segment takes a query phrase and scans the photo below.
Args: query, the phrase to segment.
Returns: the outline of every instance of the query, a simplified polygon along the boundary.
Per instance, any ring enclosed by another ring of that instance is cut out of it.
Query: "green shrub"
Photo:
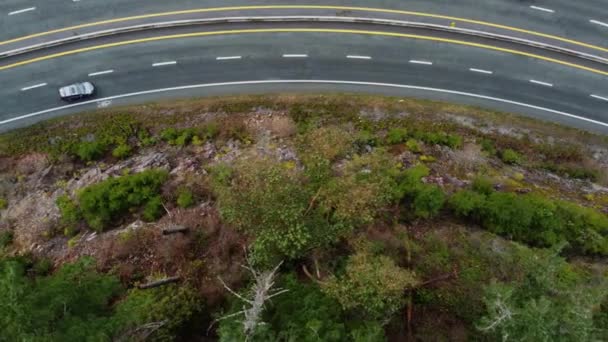
[[[163,130],[160,134],[161,139],[167,142],[171,142],[175,140],[179,135],[178,130],[175,128],[171,127]]]
[[[278,286],[288,291],[274,298],[271,305],[265,307],[265,325],[258,328],[251,341],[344,341],[369,342],[384,341],[384,329],[378,321],[371,321],[367,318],[356,318],[343,311],[338,302],[321,291],[317,284],[300,282],[295,274],[289,274],[282,277],[278,282]],[[242,318],[237,316],[233,319],[222,320],[219,324],[218,333],[221,341],[244,341]],[[242,310],[241,302],[233,301],[228,315]]]
[[[392,145],[402,143],[406,141],[408,137],[408,131],[404,128],[391,128],[386,136],[386,140],[388,144]]]
[[[177,205],[182,208],[187,208],[193,205],[194,203],[194,196],[191,190],[187,189],[181,189],[178,194],[177,201]]]
[[[412,203],[412,207],[415,216],[426,219],[437,215],[442,208],[445,202],[445,195],[441,188],[435,185],[430,185],[424,184],[417,190]]]
[[[186,284],[181,285],[171,284],[160,287],[142,290],[137,288],[130,290],[125,298],[115,305],[115,314],[111,317],[111,321],[118,331],[132,331],[145,324],[152,322],[166,322],[156,330],[145,340],[160,341],[180,341],[179,335],[187,324],[191,323],[192,319],[202,316],[204,305],[194,289]]]
[[[482,209],[485,206],[486,196],[477,192],[465,190],[466,191],[460,191],[454,194],[449,200],[449,205],[456,215],[458,216],[472,219],[476,221],[480,219]]]
[[[126,144],[121,144],[119,145],[113,149],[112,154],[113,157],[121,159],[127,158],[131,154],[132,150],[130,146]]]
[[[511,193],[494,192],[487,196],[469,191],[461,191],[452,196],[450,200],[450,206],[458,216],[470,219],[480,224],[485,228],[495,233],[536,246],[545,247],[557,245],[562,242],[568,242],[572,250],[589,255],[608,255],[608,217],[593,209],[562,201],[555,201],[534,194],[518,195]]]
[[[496,155],[497,152],[493,141],[489,139],[482,139],[480,143],[482,150],[482,151],[486,152],[489,156],[493,156]]]
[[[548,162],[540,165],[540,167],[547,170],[560,175],[572,178],[579,179],[583,179],[592,181],[596,181],[599,177],[600,173],[597,169],[592,169],[582,166],[568,165],[560,165],[552,162]]]
[[[197,146],[202,146],[204,144],[204,140],[199,137],[198,135],[194,135],[191,141],[192,145]]]
[[[435,145],[441,145],[449,147],[453,149],[460,148],[462,145],[462,137],[458,135],[454,134],[449,134],[441,131],[437,132],[420,131],[416,131],[413,135],[416,139],[420,140],[428,144]]]
[[[45,258],[41,258],[43,259],[36,260],[33,265],[32,268],[36,276],[43,276],[48,275],[51,271],[53,267],[53,263],[51,259]]]
[[[0,234],[0,249],[4,248],[12,244],[13,240],[13,232],[11,231],[1,231]]]
[[[445,202],[445,195],[442,189],[436,185],[426,184],[422,182],[422,178],[429,175],[429,168],[422,164],[419,164],[404,171],[397,178],[397,198],[399,198],[409,206],[414,217],[423,218],[430,218],[438,214]]]
[[[6,209],[8,206],[8,201],[6,199],[2,198],[0,198],[0,210]]]
[[[82,218],[82,215],[77,205],[66,195],[62,195],[57,199],[56,203],[60,211],[61,217],[61,223],[64,229],[68,231],[68,234],[64,234],[67,236],[72,236],[73,232],[77,231],[78,224],[79,224]]]
[[[473,191],[477,192],[477,193],[485,195],[489,195],[494,192],[494,184],[489,178],[481,176],[477,176],[473,181],[472,186]]]
[[[506,149],[502,151],[500,156],[502,161],[508,164],[514,165],[519,164],[520,164],[522,159],[520,155],[515,151],[511,149]]]
[[[406,143],[406,147],[409,148],[407,149],[414,153],[421,153],[422,150],[421,149],[420,145],[417,140],[413,139],[409,139]]]
[[[74,154],[82,161],[87,162],[99,159],[105,154],[107,149],[107,145],[97,140],[92,141],[84,141],[77,144],[74,148]]]
[[[173,144],[178,146],[181,147],[187,146],[192,140],[194,136],[194,134],[192,130],[183,130],[180,135],[175,139]]]
[[[215,138],[219,135],[220,131],[220,129],[219,125],[215,122],[211,122],[203,126],[199,131],[199,135],[203,138],[207,140],[210,140]]]
[[[339,276],[334,276],[322,284],[322,290],[331,297],[336,299],[345,310],[362,311],[373,319],[384,319],[391,316],[405,304],[404,290],[413,287],[419,282],[413,272],[398,266],[388,257],[380,255],[371,255],[366,252],[360,251],[350,256],[347,262],[345,273]]]
[[[168,177],[168,173],[163,170],[146,170],[146,171],[136,174],[112,178],[85,188],[78,195],[80,209],[84,218],[91,228],[101,231],[113,221],[131,210],[145,205],[144,214],[144,218],[148,220],[155,220],[161,213],[162,205],[160,197],[158,195],[161,186]]]
[[[82,258],[76,263],[64,265],[52,275],[31,277],[24,263],[10,260],[0,262],[0,288],[5,295],[0,306],[0,328],[3,341],[103,341],[112,340],[114,330],[109,320],[111,304],[116,295],[120,294],[122,286],[116,277],[100,274],[96,271],[94,261],[89,258]],[[47,265],[39,266],[36,273],[44,271]]]

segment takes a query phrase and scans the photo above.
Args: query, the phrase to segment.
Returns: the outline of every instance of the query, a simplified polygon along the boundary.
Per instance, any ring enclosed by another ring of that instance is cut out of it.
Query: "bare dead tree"
[[[243,332],[247,341],[255,333],[256,329],[259,325],[265,324],[261,319],[265,303],[272,298],[288,291],[288,289],[274,288],[276,274],[282,262],[271,270],[260,272],[253,268],[247,257],[247,265],[240,265],[250,272],[254,280],[251,291],[251,298],[247,298],[239,294],[233,290],[219,277],[218,278],[226,290],[243,302],[244,302],[243,309],[238,312],[218,318],[210,326],[208,330],[210,330],[214,324],[222,320],[242,315],[244,318],[241,322],[243,325]]]

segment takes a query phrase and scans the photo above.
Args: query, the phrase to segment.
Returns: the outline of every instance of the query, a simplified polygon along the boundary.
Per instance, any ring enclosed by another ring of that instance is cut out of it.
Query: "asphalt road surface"
[[[375,17],[417,21],[506,34],[572,48],[571,39],[592,45],[599,56],[608,57],[608,0],[587,0],[583,2],[574,2],[566,0],[440,0],[386,0],[382,1],[356,0],[336,0],[332,2],[309,0],[300,1],[238,0],[188,0],[172,1],[150,0],[106,0],[102,1],[82,0],[5,0],[0,3],[0,51],[6,51],[25,45],[38,43],[45,40],[110,28],[120,25],[135,24],[143,22],[185,19],[202,16],[283,15],[287,13]],[[90,27],[80,27],[63,32],[9,44],[2,44],[17,38],[72,26],[127,17],[199,9],[208,10],[214,7],[238,7],[228,11],[206,13],[176,14],[117,23],[107,23]],[[388,13],[380,11],[358,11],[337,9],[317,10],[298,9],[289,11],[276,9],[260,10],[244,10],[243,6],[260,6],[266,5],[299,5],[365,7],[379,9],[419,12],[424,16],[400,13]],[[469,22],[425,15],[441,15],[488,22],[491,26]],[[590,52],[588,46],[578,44],[578,49],[584,52]],[[527,31],[510,30],[496,25],[503,25]],[[558,41],[545,35],[549,34],[565,38]]]
[[[319,27],[318,32],[294,32],[291,26],[287,32],[247,32],[157,40],[104,48],[44,60],[0,71],[0,131],[51,117],[95,108],[168,98],[239,93],[259,93],[296,90],[317,91],[361,91],[403,96],[411,96],[471,104],[528,115],[608,134],[608,90],[605,74],[590,71],[537,58],[484,48],[437,41],[375,34],[358,34],[354,32],[333,32]],[[58,98],[57,87],[81,80],[91,80],[99,89],[96,100],[67,108]]]

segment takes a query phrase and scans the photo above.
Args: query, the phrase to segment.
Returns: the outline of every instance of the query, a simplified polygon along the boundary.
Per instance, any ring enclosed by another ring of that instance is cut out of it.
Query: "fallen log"
[[[184,233],[188,232],[189,229],[186,227],[178,225],[173,225],[175,226],[172,226],[165,228],[162,229],[162,234],[165,235],[169,235],[179,233]]]
[[[176,276],[174,277],[170,277],[147,283],[138,285],[139,290],[140,289],[146,289],[153,288],[176,282],[180,280],[180,277]]]

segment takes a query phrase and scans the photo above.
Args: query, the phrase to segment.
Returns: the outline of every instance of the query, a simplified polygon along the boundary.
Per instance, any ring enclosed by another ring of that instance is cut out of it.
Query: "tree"
[[[598,299],[605,297],[608,292],[605,279],[599,279],[599,284],[594,285],[590,282],[574,272],[568,264],[553,251],[543,251],[529,252],[520,249],[521,267],[527,271],[522,282],[504,283],[492,283],[486,288],[484,299],[487,311],[480,320],[477,326],[480,331],[503,341],[591,341],[597,330],[594,326],[593,316]]]
[[[259,326],[254,336],[249,339],[255,341],[300,341],[305,342],[328,341],[349,341],[372,342],[385,340],[383,326],[377,321],[366,318],[360,319],[345,312],[337,301],[321,291],[317,284],[299,281],[296,274],[290,273],[279,278],[278,283],[281,288],[289,290],[280,296],[274,298],[266,304],[263,314],[265,325]],[[243,340],[243,327],[241,323],[235,320],[226,319],[220,322],[219,332],[221,340]],[[240,311],[242,301],[238,300],[238,305],[234,305],[231,312]]]
[[[288,290],[274,287],[276,275],[281,263],[274,268],[270,270],[259,272],[248,261],[248,265],[244,266],[251,274],[253,278],[253,284],[249,292],[249,296],[246,297],[236,292],[226,285],[223,280],[219,278],[224,287],[237,298],[244,303],[242,310],[219,318],[218,320],[224,320],[243,315],[244,319],[239,322],[243,325],[241,331],[228,330],[223,332],[223,340],[231,339],[235,336],[231,334],[243,336],[246,342],[259,334],[258,328],[266,323],[261,319],[267,302],[274,297],[278,296],[288,291]],[[220,335],[222,338],[222,331],[220,328]]]
[[[0,303],[0,340],[14,341],[35,340],[70,341],[99,340],[109,340],[113,332],[110,322],[110,301],[121,292],[122,288],[116,277],[96,273],[93,259],[84,258],[73,264],[67,264],[51,276],[41,277],[33,281],[27,277],[24,262],[9,260],[0,263],[0,291],[3,295],[3,299]]]
[[[373,319],[387,320],[404,305],[405,301],[404,291],[409,288],[415,287],[419,280],[412,271],[397,266],[392,259],[386,256],[372,254],[366,251],[359,251],[349,257],[344,274],[333,277],[326,282],[322,284],[323,291],[331,297],[336,299],[345,310],[360,310]]]

